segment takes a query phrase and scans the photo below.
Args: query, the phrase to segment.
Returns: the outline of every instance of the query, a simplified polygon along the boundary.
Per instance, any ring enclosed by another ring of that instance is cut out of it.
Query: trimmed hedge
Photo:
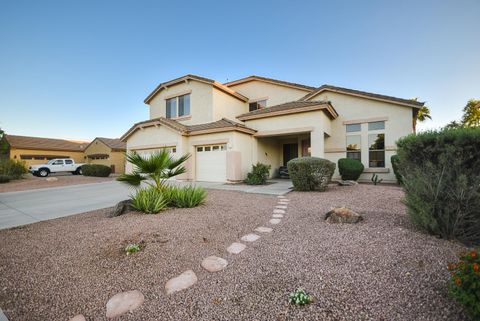
[[[393,155],[392,154],[391,159],[392,168],[398,184],[402,185],[402,177],[399,171],[399,165],[400,159],[398,155]]]
[[[405,203],[410,217],[413,223],[420,228],[430,233],[448,239],[456,239],[467,245],[480,245],[480,128],[462,128],[427,132],[414,135],[410,135],[401,139],[397,143],[398,149],[399,165],[398,169],[402,179],[405,192]]]
[[[359,160],[350,158],[342,158],[338,160],[338,164],[339,172],[341,176],[342,180],[350,180],[357,181],[360,176],[363,172],[364,168],[364,166]]]
[[[266,184],[268,178],[271,165],[264,164],[260,163],[255,164],[257,165],[252,165],[252,170],[251,172],[247,174],[247,178],[243,181],[247,184],[250,185],[262,185]]]
[[[82,168],[82,175],[85,176],[104,177],[108,177],[111,173],[111,169],[109,166],[97,164],[84,164],[86,165],[82,165],[81,170]]]
[[[336,167],[336,164],[328,160],[315,157],[302,157],[290,160],[287,164],[289,174],[295,190],[302,191],[311,191],[315,190],[320,191],[325,191],[332,177]]]

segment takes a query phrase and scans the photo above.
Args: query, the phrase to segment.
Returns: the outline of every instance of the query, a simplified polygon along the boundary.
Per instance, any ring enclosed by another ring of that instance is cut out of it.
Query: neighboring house
[[[35,137],[12,135],[7,134],[3,136],[9,146],[8,150],[9,158],[19,160],[24,160],[27,166],[44,163],[49,160],[55,158],[71,158],[80,163],[84,161],[84,155],[83,151],[89,142],[82,142],[58,139]]]
[[[348,157],[359,159],[366,167],[360,179],[369,180],[373,172],[386,181],[394,181],[390,158],[396,151],[395,141],[401,137],[413,133],[413,121],[422,103],[416,101],[326,85],[317,88],[263,77],[252,76],[223,84],[213,80],[193,75],[187,75],[159,85],[144,101],[150,108],[150,119],[133,125],[121,138],[127,145],[127,150],[147,155],[165,147],[175,156],[187,153],[192,155],[186,163],[187,172],[177,178],[185,180],[214,181],[222,182],[243,180],[253,164],[259,162],[272,165],[271,176],[277,176],[279,167],[286,165],[289,160],[301,156],[323,157],[337,163],[339,158]],[[131,171],[131,165],[127,163],[127,171]]]
[[[85,162],[91,164],[99,164],[109,166],[112,168],[112,173],[124,173],[125,167],[125,158],[126,144],[119,139],[115,139],[107,138],[97,137],[86,147],[84,151],[85,157]]]

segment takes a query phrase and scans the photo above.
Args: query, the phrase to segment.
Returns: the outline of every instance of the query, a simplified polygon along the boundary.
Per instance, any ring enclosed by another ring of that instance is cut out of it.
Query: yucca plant
[[[133,171],[129,174],[122,174],[117,180],[136,187],[140,186],[142,182],[144,182],[160,191],[164,188],[166,180],[172,177],[185,173],[187,169],[182,165],[191,155],[186,154],[177,159],[174,159],[167,150],[163,149],[146,158],[143,157],[134,151],[126,154],[126,158],[133,166]]]
[[[150,187],[138,190],[135,195],[131,195],[131,206],[135,209],[144,213],[151,214],[155,214],[160,212],[168,207],[168,200],[163,196],[162,191],[158,189],[151,185]]]
[[[170,202],[171,206],[182,208],[190,208],[195,207],[201,204],[203,204],[206,198],[207,194],[204,188],[192,186],[186,186],[188,187],[177,188],[173,189],[173,192],[169,196],[171,197]]]

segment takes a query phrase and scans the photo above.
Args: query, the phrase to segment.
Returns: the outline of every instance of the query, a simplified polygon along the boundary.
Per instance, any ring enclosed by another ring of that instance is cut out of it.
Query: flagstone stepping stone
[[[285,210],[281,209],[274,209],[273,212],[275,214],[285,214]]]
[[[270,219],[269,223],[275,225],[280,223],[281,221],[281,219],[275,218],[271,219]]]
[[[290,202],[290,199],[284,198],[282,199],[277,200],[280,202]]]
[[[201,264],[203,268],[210,272],[217,272],[223,270],[228,264],[228,262],[224,259],[219,257],[213,256],[211,256],[204,259]]]
[[[228,252],[232,254],[238,254],[243,251],[246,247],[247,246],[241,243],[234,242],[227,248],[227,252]]]
[[[272,217],[275,218],[283,218],[283,215],[281,214],[273,214]]]
[[[279,204],[287,204],[290,202],[285,200],[281,199],[283,200],[279,200],[278,203]]]
[[[249,242],[253,242],[259,239],[260,237],[261,236],[251,233],[253,234],[248,234],[242,237],[241,238],[242,241]]]
[[[116,294],[107,302],[106,307],[106,318],[116,318],[128,312],[130,312],[136,309],[142,305],[144,301],[144,296],[141,292],[137,290],[132,290],[134,291],[129,291]]]
[[[287,209],[287,206],[285,205],[278,205],[276,206],[275,207],[275,208],[280,209]]]
[[[282,195],[278,195],[277,198],[284,199],[282,198],[286,198],[286,197]]]
[[[69,321],[86,321],[86,319],[82,314],[78,314],[80,315],[77,315],[70,319]]]
[[[178,276],[169,280],[166,284],[165,286],[166,292],[167,294],[171,294],[186,289],[195,284],[198,280],[197,276],[195,274],[192,270],[187,270]]]
[[[254,230],[261,233],[268,233],[272,232],[273,229],[268,227],[258,227]]]

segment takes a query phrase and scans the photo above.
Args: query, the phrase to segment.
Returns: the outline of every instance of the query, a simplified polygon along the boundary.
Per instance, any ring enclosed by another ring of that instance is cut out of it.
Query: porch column
[[[310,132],[311,150],[311,156],[314,157],[319,157],[323,158],[324,156],[324,134],[322,129],[316,128],[316,129]]]

